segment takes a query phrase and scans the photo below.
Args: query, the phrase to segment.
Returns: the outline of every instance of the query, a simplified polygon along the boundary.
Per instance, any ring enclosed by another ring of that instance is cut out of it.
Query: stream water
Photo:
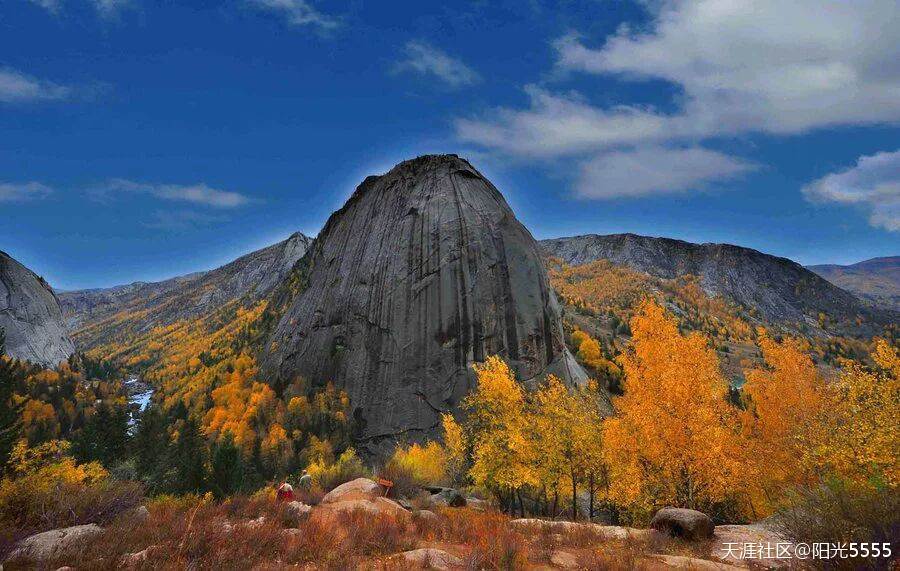
[[[153,388],[135,375],[129,375],[123,384],[125,388],[131,413],[129,424],[134,426],[137,416],[142,412],[150,405],[152,396],[154,392]]]

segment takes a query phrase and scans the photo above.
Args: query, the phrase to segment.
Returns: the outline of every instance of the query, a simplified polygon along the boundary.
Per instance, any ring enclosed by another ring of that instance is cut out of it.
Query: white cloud
[[[326,30],[334,28],[338,26],[337,20],[321,13],[306,0],[249,0],[251,4],[274,13],[280,14],[286,19],[289,24],[298,26],[309,25],[318,26],[321,30]]]
[[[827,175],[814,181],[803,188],[804,193],[811,201],[831,202],[850,205],[857,205],[867,210],[869,214],[869,221],[873,226],[883,228],[890,231],[900,231],[900,150],[893,152],[883,152],[873,155],[860,157],[855,167]]]
[[[90,190],[89,193],[96,199],[100,201],[106,201],[111,199],[113,194],[122,192],[146,194],[165,200],[187,202],[216,208],[225,209],[242,206],[252,201],[250,197],[239,193],[215,189],[208,186],[204,183],[190,185],[154,184],[140,183],[124,179],[115,178],[109,181],[104,185]]]
[[[0,202],[13,202],[45,198],[53,193],[51,188],[39,182],[32,181],[24,183],[0,183]]]
[[[673,111],[627,105],[596,105],[581,94],[554,92],[545,87],[526,86],[530,103],[521,108],[496,108],[480,116],[457,119],[455,126],[458,139],[513,158],[571,158],[601,164],[623,158],[621,154],[604,160],[608,153],[639,152],[644,148],[694,146],[707,139],[762,133],[775,135],[798,134],[825,127],[900,123],[900,13],[894,0],[862,0],[858,2],[751,0],[663,0],[644,3],[651,15],[649,24],[637,31],[625,25],[593,49],[578,35],[568,35],[555,42],[557,72],[594,74],[629,82],[664,80],[678,88]]]
[[[666,120],[657,114],[640,108],[624,106],[607,109],[597,108],[572,95],[556,95],[536,86],[526,86],[531,104],[528,110],[497,109],[490,118],[458,119],[455,123],[458,137],[464,141],[477,143],[513,156],[544,157],[572,154],[623,144],[631,144],[660,139],[667,137]]]
[[[405,47],[406,58],[396,65],[396,71],[412,71],[424,75],[433,75],[452,87],[459,87],[476,83],[481,79],[478,73],[460,60],[452,57],[444,52],[421,41],[409,41]]]
[[[700,132],[719,133],[754,131],[773,133],[798,133],[814,128],[837,125],[894,122],[900,120],[900,15],[895,0],[868,0],[853,2],[810,0],[783,2],[776,0],[691,0],[659,2],[650,31],[636,34],[625,28],[609,38],[601,49],[586,48],[577,37],[567,36],[556,43],[561,69],[601,74],[615,74],[627,79],[660,78],[678,85],[684,92],[684,105],[679,116],[698,126]]]
[[[57,100],[64,99],[71,95],[71,88],[54,84],[50,82],[34,78],[10,68],[0,68],[0,102],[9,103],[18,103],[38,101]]]
[[[715,151],[701,148],[674,149],[670,148],[647,147],[635,150],[610,152],[596,156],[582,163],[575,187],[576,197],[590,199],[604,199],[622,197],[634,197],[655,194],[680,192],[702,188],[715,181],[730,178],[756,168],[753,164],[733,158]]]

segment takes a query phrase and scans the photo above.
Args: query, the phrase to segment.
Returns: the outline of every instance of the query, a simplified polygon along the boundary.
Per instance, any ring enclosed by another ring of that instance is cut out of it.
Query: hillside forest
[[[573,389],[549,375],[534,392],[526,391],[500,357],[476,365],[477,388],[464,402],[460,416],[443,415],[443,439],[426,442],[398,442],[394,454],[378,463],[355,453],[348,396],[333,386],[308,386],[301,377],[284,387],[262,379],[255,357],[254,342],[270,320],[266,301],[236,300],[208,316],[137,332],[123,328],[107,342],[50,370],[0,357],[0,440],[2,533],[9,543],[26,532],[76,522],[88,506],[72,507],[72,497],[106,498],[112,504],[134,496],[204,496],[219,499],[263,489],[275,479],[297,482],[304,470],[322,492],[360,475],[387,477],[412,494],[419,485],[440,484],[471,490],[507,513],[645,525],[656,509],[670,504],[702,510],[721,522],[745,522],[794,511],[800,505],[829,513],[833,527],[855,518],[853,533],[872,541],[896,520],[900,464],[900,358],[891,331],[867,344],[857,340],[824,340],[772,333],[753,323],[753,314],[705,296],[691,280],[647,283],[647,278],[599,261],[583,269],[551,264],[551,280],[567,309],[568,342],[593,379]],[[136,369],[157,389],[153,405],[141,413],[129,408],[119,378]],[[809,521],[794,522],[797,534],[810,533]],[[750,356],[735,363],[729,358],[739,351]],[[739,383],[727,372],[739,370]]]

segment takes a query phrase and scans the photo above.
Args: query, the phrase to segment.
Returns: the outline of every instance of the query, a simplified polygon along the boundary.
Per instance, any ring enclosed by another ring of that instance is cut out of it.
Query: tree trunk
[[[551,519],[555,520],[557,515],[558,501],[558,497],[559,493],[558,488],[558,483],[554,488],[554,498],[552,506],[552,510]]]
[[[592,470],[589,474],[589,521],[593,523],[594,511],[594,499],[595,495],[594,478],[594,473]]]
[[[572,521],[577,521],[577,479],[576,474],[574,469],[571,469],[570,472],[572,488]]]

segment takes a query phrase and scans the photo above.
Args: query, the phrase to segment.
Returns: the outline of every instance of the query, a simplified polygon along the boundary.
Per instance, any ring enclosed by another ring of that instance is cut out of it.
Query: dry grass
[[[551,533],[546,529],[519,531],[511,528],[505,514],[464,509],[442,509],[436,518],[404,517],[360,512],[339,513],[316,511],[296,529],[290,529],[282,507],[261,494],[256,497],[234,497],[218,505],[203,497],[168,498],[148,503],[150,515],[146,522],[121,517],[111,523],[104,535],[84,545],[80,553],[45,565],[50,570],[67,564],[78,569],[121,570],[123,556],[146,550],[146,557],[130,569],[160,570],[317,569],[329,570],[362,569],[409,569],[409,565],[394,554],[427,546],[443,549],[463,559],[463,569],[511,570],[516,569],[547,569],[554,551],[562,549],[576,556],[584,569],[638,570],[652,567],[646,556],[652,552],[697,556],[702,549],[674,540],[653,536],[622,541],[600,539],[594,533],[580,528],[564,533]]]

